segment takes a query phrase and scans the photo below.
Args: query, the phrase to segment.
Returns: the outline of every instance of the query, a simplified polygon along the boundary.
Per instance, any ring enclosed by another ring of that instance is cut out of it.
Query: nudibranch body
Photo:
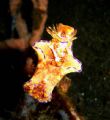
[[[72,72],[78,72],[82,70],[81,66],[82,66],[81,62],[73,56],[72,50],[71,49],[73,40],[77,39],[76,38],[75,36],[77,32],[74,28],[60,23],[61,24],[56,25],[56,28],[54,25],[53,28],[49,27],[47,28],[47,32],[52,36],[52,40],[48,42],[41,41],[37,42],[33,45],[33,49],[35,50],[38,55],[38,64],[34,74],[31,79],[31,80],[25,83],[24,86],[25,91],[29,93],[29,94],[40,102],[46,102],[50,101],[52,96],[52,92],[54,88],[65,75]]]

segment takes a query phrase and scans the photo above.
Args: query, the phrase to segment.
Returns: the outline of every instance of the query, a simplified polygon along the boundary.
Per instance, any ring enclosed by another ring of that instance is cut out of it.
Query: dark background
[[[87,120],[110,120],[110,64],[110,49],[109,51],[110,43],[110,36],[109,32],[110,24],[110,6],[107,2],[107,0],[49,0],[48,15],[48,19],[46,23],[46,26],[56,24],[62,22],[60,23],[66,24],[72,26],[76,28],[78,32],[77,35],[78,39],[75,41],[73,46],[74,56],[75,56],[81,61],[83,65],[83,69],[82,73],[73,73],[68,75],[72,80],[72,85],[69,92],[69,95],[76,105],[77,106],[77,110],[82,113]],[[4,7],[0,7],[0,31],[2,31],[1,36],[0,40],[4,40],[9,37],[10,32],[8,28],[10,28],[10,18],[6,19],[9,14],[7,13],[8,7],[7,1],[1,1],[2,5],[4,5]],[[17,51],[16,57],[9,58],[12,63],[9,64],[13,64],[19,68],[19,70],[21,69],[19,64],[22,64],[23,64],[24,59],[23,62],[20,58],[24,58],[25,57],[20,57],[21,55],[22,54]],[[3,60],[1,61],[1,65],[5,72],[5,70],[6,70],[5,74],[0,78],[0,82],[3,81],[2,78],[4,75],[13,74],[8,72],[9,70],[6,68],[7,59],[8,58],[12,56],[7,57],[6,55],[5,61]],[[49,37],[45,31],[41,39],[48,39]],[[8,100],[9,98],[7,98],[5,102],[11,102],[12,98],[13,95],[12,95],[8,93],[10,96],[10,101]],[[16,89],[15,85],[12,81],[13,87],[13,89]],[[6,79],[10,76],[7,76],[5,80],[11,80],[10,78]],[[14,60],[15,61],[21,62],[18,64],[17,62],[13,63]],[[0,59],[5,55],[1,54]],[[16,55],[12,51],[11,55]],[[3,86],[2,90],[5,90],[5,86]],[[13,72],[13,68],[11,68],[11,72]],[[12,79],[16,79],[15,75]],[[1,73],[4,73],[3,72],[1,68]],[[18,59],[15,58],[19,58],[19,61]],[[17,76],[19,76],[18,73]],[[4,93],[7,94],[7,92]]]

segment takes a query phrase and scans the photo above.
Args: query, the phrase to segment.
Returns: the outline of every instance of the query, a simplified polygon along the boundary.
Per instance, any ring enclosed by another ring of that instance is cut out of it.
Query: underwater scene
[[[110,120],[110,49],[110,36],[109,32],[110,22],[110,14],[109,5],[107,1],[101,0],[84,0],[86,1],[78,0],[0,0],[0,71],[0,120]]]

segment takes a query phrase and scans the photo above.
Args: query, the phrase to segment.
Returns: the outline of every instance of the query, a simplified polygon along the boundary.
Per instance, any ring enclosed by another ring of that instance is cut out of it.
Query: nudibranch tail
[[[29,96],[31,96],[35,99],[36,99],[40,102],[49,102],[51,99],[51,95],[49,95],[46,91],[47,87],[46,89],[46,83],[44,81],[40,81],[37,85],[37,83],[27,82],[24,86],[25,91],[31,95]]]

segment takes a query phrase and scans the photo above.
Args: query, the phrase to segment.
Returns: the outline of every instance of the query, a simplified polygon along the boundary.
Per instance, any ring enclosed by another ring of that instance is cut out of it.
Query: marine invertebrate
[[[24,86],[25,91],[29,93],[29,94],[40,102],[47,102],[51,100],[52,92],[54,88],[65,75],[71,72],[79,72],[82,70],[81,65],[82,65],[80,61],[74,57],[71,49],[73,40],[77,39],[76,38],[75,36],[77,32],[74,28],[67,25],[64,25],[61,23],[55,26],[47,28],[47,32],[52,36],[52,40],[48,42],[46,41],[38,41],[32,46],[35,51],[37,52],[38,56],[38,64],[34,74],[31,79],[31,80],[25,83]]]

